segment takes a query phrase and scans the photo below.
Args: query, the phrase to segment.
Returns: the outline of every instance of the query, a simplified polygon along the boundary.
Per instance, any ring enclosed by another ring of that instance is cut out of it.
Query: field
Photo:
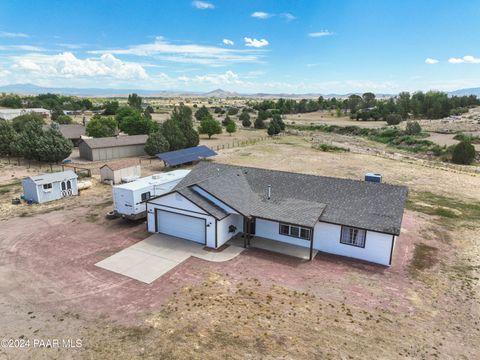
[[[22,191],[14,179],[24,175],[29,169],[7,164],[2,171],[15,175],[2,177],[0,189],[1,215],[0,254],[0,311],[3,315],[0,337],[4,339],[81,339],[80,348],[46,348],[0,349],[0,358],[24,359],[37,358],[61,359],[76,358],[243,359],[247,358],[286,359],[476,359],[480,350],[480,288],[480,176],[470,168],[451,169],[439,163],[407,156],[367,140],[331,134],[302,132],[252,144],[219,150],[218,162],[331,176],[361,179],[366,172],[381,172],[385,182],[409,186],[409,199],[392,267],[387,268],[321,253],[311,262],[252,248],[227,263],[217,263],[191,258],[150,285],[146,285],[96,267],[96,262],[146,237],[145,222],[130,223],[120,220],[105,220],[104,215],[111,207],[110,188],[94,179],[94,186],[77,197],[46,205],[9,205],[9,199]],[[314,146],[321,143],[348,148],[349,152],[321,151]],[[245,130],[232,137],[239,141],[265,133]],[[232,138],[225,133],[214,140],[202,139],[202,143],[227,142]],[[146,173],[161,170],[159,162],[143,165]]]

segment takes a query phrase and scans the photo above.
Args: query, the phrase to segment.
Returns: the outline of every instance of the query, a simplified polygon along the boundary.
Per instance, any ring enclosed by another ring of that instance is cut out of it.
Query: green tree
[[[41,125],[36,122],[30,122],[25,124],[18,136],[15,146],[15,151],[18,155],[22,156],[26,159],[31,160],[40,160],[38,150],[40,146],[40,140],[43,134],[43,130]]]
[[[254,123],[254,128],[259,129],[263,129],[265,128],[265,124],[263,119],[261,117],[257,117]]]
[[[281,116],[277,114],[276,114],[272,117],[272,121],[271,122],[275,123],[276,128],[280,129],[279,130],[279,132],[285,130],[285,124]]]
[[[64,138],[60,132],[51,128],[44,131],[41,135],[38,140],[38,146],[37,153],[39,162],[40,161],[52,163],[56,163],[63,160],[71,155],[73,147],[73,145],[70,140]]]
[[[117,122],[111,117],[106,117],[95,115],[88,123],[86,127],[86,135],[96,138],[106,137],[110,137],[115,135],[117,131]]]
[[[267,129],[267,134],[271,136],[279,134],[281,131],[279,124],[275,121],[272,120],[269,125]]]
[[[198,109],[195,113],[195,118],[199,121],[200,121],[205,117],[209,116],[210,114],[207,108],[204,105]]]
[[[37,125],[41,128],[45,123],[45,122],[41,115],[34,113],[29,113],[22,115],[18,116],[13,119],[12,120],[12,125],[15,131],[19,133],[23,131],[29,124],[33,124]]]
[[[230,107],[227,112],[228,115],[234,115],[238,114],[239,110],[238,108],[234,107]]]
[[[135,93],[131,93],[133,94],[129,94],[128,99],[127,101],[129,106],[136,109],[141,109],[142,102],[142,98]]]
[[[115,121],[116,119],[119,128],[121,128],[123,120],[127,117],[134,116],[141,116],[141,112],[137,109],[130,107],[123,107],[118,110],[115,116]]]
[[[251,125],[250,115],[249,115],[247,111],[242,111],[242,112],[239,117],[239,119],[242,123],[242,126],[246,127],[250,127]]]
[[[363,107],[364,108],[370,108],[374,106],[375,106],[375,94],[371,92],[367,92],[362,95]]]
[[[103,115],[115,115],[117,112],[119,108],[119,102],[115,100],[116,101],[107,101],[104,108]]]
[[[347,100],[347,106],[351,113],[354,114],[361,108],[363,100],[359,95],[352,94],[354,95],[350,95]]]
[[[200,123],[199,132],[201,134],[207,134],[209,139],[214,135],[217,134],[221,134],[222,132],[222,128],[220,123],[212,118],[211,116],[207,116],[202,119]]]
[[[182,149],[187,147],[187,140],[185,136],[179,126],[177,121],[173,119],[169,119],[164,122],[161,126],[160,130],[161,132],[168,142],[170,146],[169,150],[172,151]]]
[[[473,145],[468,141],[461,141],[454,147],[452,155],[452,162],[458,164],[470,165],[474,160],[475,158],[475,149]]]
[[[151,134],[150,134],[146,142],[145,147],[145,151],[148,155],[153,156],[160,153],[164,152],[169,151],[170,147],[170,145],[164,135],[160,132],[155,132]]]
[[[236,132],[236,125],[234,121],[230,121],[227,125],[226,127],[226,131],[231,135],[232,133]]]
[[[71,124],[73,123],[73,119],[70,116],[66,115],[61,115],[59,116],[58,116],[55,122],[59,124]]]
[[[394,114],[389,114],[386,119],[387,124],[390,125],[396,125],[400,124],[403,120],[402,116],[399,114],[392,113]]]
[[[127,116],[127,117],[123,118],[120,128],[121,131],[129,135],[149,134],[155,130],[158,130],[158,126],[150,119],[138,114]]]
[[[233,121],[227,114],[225,118],[224,119],[223,121],[222,119],[222,125],[226,127],[226,125],[227,127],[229,123],[233,122]]]
[[[192,112],[190,108],[184,105],[180,105],[179,108],[175,107],[171,114],[171,118],[177,125],[181,131],[186,140],[185,147],[193,147],[199,145],[199,136],[198,132],[194,129],[193,125],[192,116]]]
[[[0,121],[0,156],[10,157],[16,155],[14,146],[17,140],[18,135],[11,124],[11,123],[4,121]]]
[[[416,135],[420,134],[422,130],[420,124],[416,121],[408,121],[406,125],[406,128],[405,133],[408,135]]]

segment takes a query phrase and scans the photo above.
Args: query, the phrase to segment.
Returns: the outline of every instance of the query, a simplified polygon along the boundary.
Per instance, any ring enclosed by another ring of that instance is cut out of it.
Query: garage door
[[[204,244],[206,244],[205,233],[206,227],[206,223],[205,219],[169,212],[161,210],[157,210],[157,232],[181,238]]]

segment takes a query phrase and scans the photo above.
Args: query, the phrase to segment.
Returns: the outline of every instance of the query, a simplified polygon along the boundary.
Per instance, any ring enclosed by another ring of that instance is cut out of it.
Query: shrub
[[[250,127],[251,126],[250,115],[245,111],[244,111],[240,114],[239,119],[242,123],[242,126],[246,127]]]
[[[254,123],[254,128],[259,129],[263,129],[265,128],[265,124],[263,119],[261,117],[257,117]]]
[[[231,107],[230,109],[229,107],[227,114],[230,115],[234,115],[238,114],[239,110],[239,109],[235,107]]]
[[[351,151],[347,148],[339,147],[336,146],[323,143],[313,147],[315,148],[315,149],[326,152],[347,152]]]
[[[226,127],[226,131],[231,135],[232,133],[236,132],[236,125],[234,121],[230,121],[227,125]]]
[[[59,124],[70,124],[74,121],[73,120],[70,116],[66,115],[61,115],[57,117],[56,122]]]
[[[461,164],[468,165],[472,163],[475,157],[475,149],[473,145],[469,142],[467,141],[461,141],[461,142],[457,144],[453,150],[452,157],[452,162],[457,164]]]
[[[163,135],[161,132],[156,132],[151,134],[150,134],[146,142],[145,147],[145,151],[148,155],[152,156],[156,156],[155,155],[169,150],[170,146],[169,142],[167,140]]]
[[[403,120],[402,116],[399,114],[390,114],[386,117],[386,121],[388,125],[396,125],[400,124]]]
[[[408,121],[406,125],[405,133],[408,135],[415,135],[420,134],[422,130],[420,124],[416,121]]]

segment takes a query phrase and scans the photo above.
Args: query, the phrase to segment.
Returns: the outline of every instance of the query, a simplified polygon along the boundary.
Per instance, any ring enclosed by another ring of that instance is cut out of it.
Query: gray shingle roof
[[[84,139],[83,140],[91,149],[113,147],[121,146],[138,145],[142,145],[146,143],[148,135],[133,135],[129,136],[125,135],[126,136],[111,137]]]
[[[63,125],[59,125],[59,130],[65,138],[70,139],[79,139],[82,137],[81,136],[85,135],[85,128],[83,125],[75,124],[65,124]]]
[[[202,197],[194,192],[184,190],[193,185],[197,185],[231,207],[244,215],[259,217],[313,227],[317,220],[338,224],[351,226],[398,235],[400,230],[404,207],[408,191],[407,187],[330,177],[310,175],[246,167],[242,167],[208,162],[201,162],[174,188],[195,203]],[[271,199],[266,198],[267,186],[271,184]]]
[[[28,179],[30,179],[37,184],[41,185],[56,182],[58,182],[70,179],[77,178],[77,174],[71,170],[67,170],[61,172],[47,173],[40,175],[33,176]]]

